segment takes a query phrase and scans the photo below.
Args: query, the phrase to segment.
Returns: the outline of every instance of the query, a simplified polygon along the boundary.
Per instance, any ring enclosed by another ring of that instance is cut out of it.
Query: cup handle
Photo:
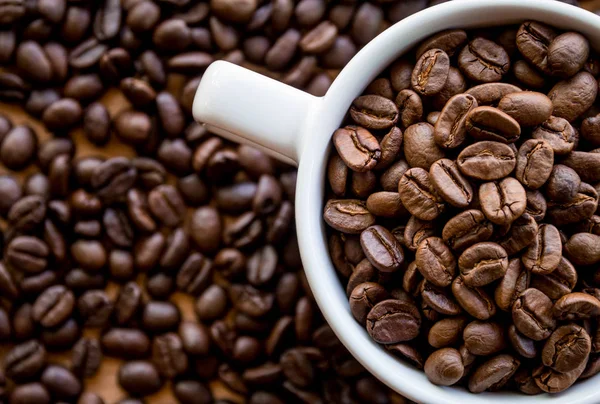
[[[294,165],[299,164],[301,140],[299,135],[310,110],[316,105],[319,98],[287,85],[231,63],[222,61],[218,61],[211,64],[204,74],[195,95],[193,106],[194,119],[205,124],[210,131],[239,143],[252,144],[274,157]]]

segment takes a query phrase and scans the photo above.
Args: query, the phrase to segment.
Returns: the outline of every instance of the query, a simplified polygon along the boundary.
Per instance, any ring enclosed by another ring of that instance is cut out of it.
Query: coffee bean
[[[375,218],[368,210],[364,202],[357,200],[331,200],[326,203],[324,214],[324,218],[328,225],[339,231],[351,234],[358,234],[375,223]]]
[[[430,179],[435,189],[446,202],[456,207],[467,207],[471,202],[473,198],[473,190],[471,185],[466,178],[464,178],[455,162],[448,159],[440,159],[433,164],[430,169]]]
[[[462,277],[456,277],[452,284],[452,291],[458,302],[469,314],[478,319],[485,320],[493,316],[496,312],[496,307],[493,300],[489,297],[483,289],[468,286],[464,281]]]
[[[413,89],[420,94],[428,96],[433,95],[441,91],[448,77],[449,69],[449,59],[448,54],[441,49],[430,49],[421,55],[413,70],[411,78],[411,84]]]
[[[538,189],[550,178],[553,167],[554,157],[554,151],[551,145],[543,139],[538,140],[530,139],[523,143],[519,150],[517,157],[517,162],[515,174],[516,178],[524,185],[531,189]]]
[[[456,251],[460,251],[465,249],[476,243],[486,241],[491,238],[493,231],[493,227],[482,212],[478,210],[469,210],[461,213],[450,219],[444,227],[442,233],[442,237],[445,243],[451,248]]]
[[[488,242],[482,242],[474,245],[465,250],[461,255],[458,261],[459,269],[464,280],[467,285],[476,287],[488,284],[499,278],[504,276],[508,267],[508,261],[506,251],[497,244]]]
[[[574,76],[566,80],[557,83],[549,92],[548,96],[552,101],[554,108],[553,115],[557,117],[563,118],[570,122],[577,118],[590,108],[596,98],[598,90],[597,82],[592,74],[585,72],[579,72]],[[573,97],[576,97],[577,101],[575,103]]]
[[[575,75],[578,71],[582,69],[589,56],[589,44],[586,38],[580,34],[575,32],[567,32],[554,38],[548,47],[548,67],[552,75],[565,78]]]
[[[470,177],[481,180],[491,180],[503,178],[513,171],[516,164],[516,160],[514,152],[507,146],[498,142],[483,141],[475,143],[465,148],[459,155],[457,160],[457,164],[462,173]]]
[[[42,272],[47,267],[49,255],[49,251],[47,245],[42,241],[34,237],[26,236],[20,236],[12,240],[8,246],[5,254],[7,262],[13,269],[31,274]]]
[[[96,339],[86,338],[82,338],[74,345],[72,353],[72,370],[74,374],[80,377],[91,377],[96,374],[102,360],[102,354],[99,341]]]
[[[49,328],[59,325],[71,315],[75,303],[73,293],[60,285],[56,285],[48,288],[38,297],[34,304],[32,312],[32,318],[44,327]]]
[[[517,370],[520,365],[520,361],[517,359],[507,354],[501,354],[485,362],[476,369],[470,376],[468,384],[469,391],[473,393],[480,393],[489,389],[499,389],[506,383]]]
[[[574,370],[582,366],[586,361],[591,349],[591,341],[589,336],[583,328],[574,324],[569,324],[557,328],[548,339],[545,343],[542,352],[542,361],[544,365],[550,367],[557,372],[566,373]]]
[[[499,82],[492,83],[481,84],[470,88],[465,93],[471,95],[477,100],[479,106],[487,105],[492,106],[497,105],[503,97],[511,93],[523,91],[518,87],[511,84]]]
[[[458,94],[449,99],[443,108],[435,124],[434,135],[435,142],[441,147],[446,148],[454,148],[459,146],[465,141],[467,128],[466,124],[467,118],[472,110],[478,106],[477,100],[472,95],[464,94]]]
[[[528,21],[521,25],[517,34],[516,40],[517,46],[523,57],[540,70],[545,73],[550,73],[550,69],[548,65],[548,49],[551,43],[558,34],[550,27],[539,22]]]
[[[31,163],[33,158],[37,152],[38,142],[35,132],[28,126],[15,126],[6,134],[0,146],[0,161],[9,169],[18,171],[21,170]]]
[[[4,366],[6,374],[9,377],[16,380],[22,380],[29,379],[37,375],[46,365],[46,351],[42,345],[36,340],[31,340],[18,345],[17,345],[7,352],[4,358]]]
[[[91,180],[91,184],[100,198],[107,201],[111,201],[122,197],[132,186],[136,179],[137,173],[136,169],[132,166],[129,160],[123,157],[115,157],[107,160],[94,168]]]
[[[554,305],[552,312],[554,317],[558,320],[579,320],[597,316],[597,314],[600,310],[600,301],[595,297],[585,293],[577,292],[572,292],[561,297]]]
[[[180,223],[185,212],[185,206],[178,191],[173,187],[169,185],[159,185],[148,194],[148,205],[152,213],[167,226],[173,227]]]
[[[173,392],[176,398],[183,404],[191,404],[195,403],[204,404],[208,404],[212,402],[212,395],[210,389],[204,384],[198,381],[192,380],[183,380],[176,383],[173,388]]]
[[[398,185],[398,190],[402,203],[410,213],[422,220],[432,220],[439,216],[443,211],[445,207],[442,200],[435,191],[431,183],[430,177],[428,172],[421,168],[412,168],[404,173]]]
[[[562,254],[562,243],[557,228],[549,224],[541,224],[539,228],[537,236],[525,252],[522,258],[522,260],[527,269],[536,274],[544,275],[553,272],[558,266],[561,260]]]
[[[435,237],[431,237],[422,241],[418,246],[416,253],[416,263],[422,275],[429,281],[438,286],[443,287],[449,286],[455,274],[456,268],[456,260],[449,249],[444,243],[442,239]]]
[[[404,259],[402,248],[394,236],[388,230],[381,226],[376,225],[366,229],[361,233],[360,242],[365,255],[374,266],[381,271],[386,272],[392,272],[398,270]]]
[[[512,315],[514,323],[518,330],[526,336],[536,341],[542,340],[548,338],[556,326],[556,322],[552,315],[552,301],[544,294],[539,290],[530,288],[526,290],[515,300],[512,310]]]
[[[118,328],[111,328],[101,338],[102,351],[109,355],[121,358],[142,358],[150,351],[150,340],[147,335],[141,331],[136,329]]]
[[[488,140],[505,143],[512,143],[519,139],[521,132],[520,124],[510,116],[499,109],[486,106],[481,106],[471,110],[466,117],[465,126],[467,132],[473,137],[478,140]]]
[[[80,314],[83,319],[85,327],[102,327],[107,324],[113,309],[113,305],[106,293],[102,290],[91,290],[85,292],[78,300],[77,306]]]
[[[16,386],[10,395],[10,403],[17,404],[23,404],[31,402],[42,404],[48,404],[51,402],[50,395],[48,391],[42,383],[36,382],[29,383],[23,384]]]
[[[398,109],[393,101],[377,95],[365,95],[355,99],[350,109],[350,113],[353,119],[357,124],[366,128],[375,130],[389,128],[397,122],[398,118]]]
[[[381,150],[379,144],[373,135],[364,128],[353,126],[347,126],[346,128],[337,130],[334,134],[333,138],[334,144],[340,156],[344,161],[348,167],[355,171],[361,172],[370,170],[376,165],[381,157]]]
[[[460,341],[463,330],[467,322],[465,317],[460,316],[458,317],[451,317],[440,320],[433,324],[428,334],[428,343],[435,348],[441,348],[452,345]]]
[[[159,390],[163,383],[155,366],[151,363],[147,361],[138,360],[136,361],[130,361],[125,363],[120,367],[118,377],[119,385],[130,394],[139,395],[149,395]]]
[[[482,184],[479,190],[479,198],[481,202],[481,209],[486,216],[492,223],[500,225],[512,223],[525,212],[527,201],[525,191],[520,183],[512,177],[508,177],[498,182],[490,182]]]
[[[543,391],[551,393],[557,393],[566,389],[572,385],[582,373],[585,368],[585,362],[577,368],[567,373],[559,373],[548,367],[541,365],[533,371],[532,375],[538,387]]]
[[[449,386],[455,384],[463,376],[464,368],[460,354],[455,348],[442,348],[432,353],[427,359],[424,366],[424,370],[427,377],[431,382],[437,385]]]
[[[396,300],[385,300],[377,304],[372,308],[367,317],[367,330],[370,336],[379,343],[388,344],[411,340],[418,335],[421,324],[421,317],[417,308],[412,304]]]
[[[481,82],[493,82],[500,81],[505,74],[509,71],[510,63],[509,57],[505,50],[499,45],[492,41],[479,37],[471,41],[468,45],[463,48],[458,57],[458,64],[462,72],[471,80]]]

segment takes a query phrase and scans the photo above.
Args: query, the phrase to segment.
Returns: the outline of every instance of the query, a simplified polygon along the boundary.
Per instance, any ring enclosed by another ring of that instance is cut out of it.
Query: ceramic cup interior
[[[333,330],[348,349],[369,371],[393,389],[414,401],[433,404],[526,403],[555,402],[574,404],[600,404],[599,376],[580,382],[561,394],[529,396],[512,392],[473,394],[461,388],[436,386],[429,382],[423,372],[389,354],[371,339],[364,328],[355,321],[349,310],[348,298],[332,264],[327,248],[326,228],[322,217],[324,201],[325,173],[332,135],[342,122],[351,103],[376,76],[396,59],[424,39],[442,30],[453,28],[477,28],[521,23],[526,20],[538,20],[562,29],[578,31],[588,37],[595,50],[600,50],[600,16],[555,0],[454,0],[427,9],[403,20],[383,32],[358,53],[340,73],[325,96],[318,98],[226,62],[215,62],[204,74],[194,101],[193,112],[196,119],[207,124],[211,131],[239,142],[253,144],[272,155],[290,162],[299,162],[298,179],[296,191],[296,220],[298,241],[306,274],[317,303]]]
[[[400,22],[385,31],[358,54],[338,76],[318,109],[308,119],[304,128],[304,149],[300,157],[296,203],[298,235],[302,258],[309,282],[320,307],[333,330],[351,352],[369,371],[398,392],[418,402],[431,403],[534,403],[545,402],[576,403],[600,403],[599,376],[580,382],[561,394],[531,396],[508,392],[472,394],[462,388],[436,386],[430,383],[423,372],[394,357],[373,342],[363,327],[356,322],[350,312],[347,297],[329,257],[325,227],[322,217],[325,183],[325,171],[331,135],[343,119],[353,99],[389,64],[422,40],[439,31],[451,28],[475,28],[511,24],[533,19],[564,29],[576,30],[587,36],[596,50],[600,50],[600,17],[586,11],[555,1],[533,0],[455,0],[423,11]]]

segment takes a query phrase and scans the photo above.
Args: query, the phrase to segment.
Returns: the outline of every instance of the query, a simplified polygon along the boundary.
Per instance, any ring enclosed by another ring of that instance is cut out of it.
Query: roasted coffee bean
[[[458,57],[458,66],[468,79],[479,82],[493,82],[500,81],[509,70],[510,66],[510,60],[508,54],[501,46],[494,42],[484,38],[478,37],[471,41],[463,48]]]
[[[121,358],[142,358],[150,351],[150,340],[147,335],[141,331],[136,329],[116,328],[112,328],[105,333],[101,338],[102,351],[109,355]]]
[[[488,105],[493,106],[498,104],[502,98],[508,94],[522,91],[518,86],[506,83],[496,82],[492,83],[481,84],[467,90],[466,93],[472,95],[477,101],[479,106]]]
[[[433,188],[431,182],[430,177],[428,172],[421,168],[412,168],[404,173],[398,185],[398,191],[403,204],[409,212],[418,218],[424,220],[432,220],[438,217],[444,209],[444,204]]]
[[[436,190],[445,201],[456,207],[467,207],[471,202],[473,198],[473,190],[471,184],[464,178],[455,162],[447,159],[440,159],[431,166],[430,171],[430,178],[433,185]]]
[[[532,21],[528,21],[521,25],[517,34],[516,41],[517,46],[524,58],[544,73],[550,73],[550,69],[548,65],[548,49],[551,43],[557,35],[553,28],[541,23]]]
[[[527,213],[525,213],[517,219],[510,225],[510,229],[501,237],[496,240],[499,245],[504,248],[509,256],[511,256],[521,251],[533,243],[538,233],[539,228],[537,223],[534,218]]]
[[[85,327],[102,327],[106,325],[113,310],[113,305],[106,293],[102,290],[91,290],[86,292],[81,296],[80,296],[77,303],[78,311],[83,319]]]
[[[407,88],[400,91],[395,99],[395,103],[398,109],[399,121],[404,129],[412,125],[418,123],[421,119],[423,115],[423,102],[418,94],[412,90]]]
[[[431,237],[422,241],[418,246],[416,253],[416,264],[420,272],[427,280],[435,285],[442,287],[449,286],[455,274],[456,268],[456,260],[449,249],[445,244],[442,239],[435,237]]]
[[[483,286],[492,282],[495,280],[504,276],[508,267],[508,260],[506,252],[502,247],[497,244],[488,242],[483,242],[474,245],[465,250],[459,258],[458,263],[461,275],[467,285],[475,287]]]
[[[463,375],[464,371],[464,366],[459,351],[453,348],[442,348],[432,353],[427,359],[424,365],[424,370],[426,375],[431,382],[438,385],[449,386],[458,382]]]
[[[398,109],[392,101],[381,96],[375,95],[365,95],[355,99],[350,109],[350,113],[353,120],[359,125],[365,128],[375,130],[388,128],[394,125],[398,119]]]
[[[467,323],[465,316],[459,316],[457,317],[451,317],[440,320],[433,324],[428,334],[428,343],[435,348],[441,348],[453,345],[460,341],[463,330]]]
[[[513,143],[520,138],[521,130],[519,123],[509,115],[504,112],[500,109],[487,106],[480,106],[471,110],[466,117],[465,128],[469,135],[478,140],[486,140],[507,143]]]
[[[473,393],[480,393],[488,389],[493,390],[499,389],[508,382],[508,381],[517,370],[520,365],[520,361],[517,359],[507,354],[501,354],[485,362],[474,371],[469,378],[468,389]]]
[[[125,390],[131,394],[144,396],[151,394],[159,390],[163,383],[155,366],[151,362],[139,360],[137,361],[130,361],[125,363],[120,367],[118,377],[119,385]]]
[[[102,361],[102,354],[99,341],[97,339],[87,338],[82,338],[74,345],[72,353],[72,372],[79,377],[83,377],[87,378],[95,375]]]
[[[522,260],[527,269],[536,274],[544,275],[550,273],[556,269],[561,261],[562,253],[562,243],[557,228],[549,224],[541,224],[539,228],[537,236],[533,241],[524,254]]]
[[[37,238],[29,236],[20,236],[12,240],[7,247],[5,254],[6,261],[13,269],[30,274],[35,274],[41,272],[46,269],[49,257],[49,250],[46,244],[41,240]]]
[[[98,196],[103,200],[110,201],[121,198],[129,190],[136,180],[137,175],[137,171],[131,164],[128,158],[120,157],[114,157],[96,166],[91,177],[91,186],[95,189]]]
[[[461,213],[449,220],[442,230],[442,237],[445,243],[451,248],[456,251],[460,251],[465,249],[476,243],[486,241],[490,239],[493,233],[493,227],[482,212],[478,210],[469,210]]]
[[[435,124],[434,135],[434,139],[439,146],[448,149],[455,148],[463,144],[466,138],[467,125],[466,124],[469,113],[478,106],[477,100],[472,95],[466,94],[458,94],[449,99],[443,108]]]
[[[355,319],[362,324],[366,324],[367,316],[374,305],[388,298],[388,293],[381,285],[371,282],[366,282],[358,285],[354,288],[350,295],[350,309]]]
[[[389,344],[411,340],[417,336],[419,332],[421,324],[421,316],[417,308],[413,304],[397,300],[385,300],[377,304],[372,308],[367,317],[367,330],[372,338],[376,341],[383,344]]]
[[[479,198],[481,205],[481,209],[488,219],[493,223],[499,225],[507,225],[513,222],[525,212],[527,199],[525,191],[521,184],[515,179],[511,177],[507,177],[499,182],[490,182],[482,184],[479,189]]]
[[[33,402],[41,404],[47,404],[51,403],[51,399],[48,391],[42,383],[36,382],[29,383],[23,384],[16,386],[10,395],[10,403],[18,404],[22,404],[26,403]]]
[[[48,288],[38,297],[33,306],[32,315],[33,319],[44,327],[49,328],[59,325],[71,315],[75,304],[75,300],[72,292],[60,285],[56,285]]]
[[[433,95],[441,91],[448,77],[449,69],[450,64],[448,54],[441,49],[430,49],[422,54],[414,67],[411,78],[411,82],[412,88],[420,94],[428,96]]]
[[[553,110],[552,102],[545,94],[530,91],[516,92],[508,94],[501,99],[497,108],[504,112],[516,120],[521,126],[530,127],[541,125],[551,117]]]
[[[548,96],[552,101],[554,107],[553,111],[553,115],[557,117],[563,118],[570,122],[575,120],[591,107],[595,100],[598,92],[598,87],[596,79],[589,73],[582,71],[568,79],[557,83],[549,92]]]
[[[512,317],[515,325],[519,332],[532,339],[538,341],[548,338],[556,326],[556,321],[552,315],[553,307],[552,301],[543,293],[536,289],[531,288],[525,290],[515,301],[512,308]]]
[[[541,365],[533,371],[532,375],[538,387],[542,390],[549,393],[557,393],[566,389],[572,385],[583,372],[585,369],[585,360],[578,368],[566,373],[560,373],[555,371],[551,368]]]
[[[364,202],[357,200],[329,200],[325,207],[324,214],[324,218],[328,225],[341,232],[352,234],[358,234],[370,226],[374,224],[375,220],[374,216],[367,208]]]
[[[376,225],[368,228],[363,231],[360,236],[360,243],[366,256],[373,265],[382,272],[392,272],[398,270],[404,259],[404,256],[402,248],[397,240],[388,230],[381,226]]]
[[[7,352],[4,358],[4,366],[7,377],[17,380],[22,380],[29,379],[37,375],[46,365],[46,351],[43,346],[37,340],[31,340],[17,345]]]
[[[511,259],[509,262],[508,267],[504,276],[498,284],[495,291],[495,302],[500,309],[506,311],[511,311],[515,300],[530,286],[530,273],[524,269],[519,259]]]
[[[57,399],[72,400],[78,397],[82,389],[82,385],[75,375],[65,368],[57,365],[49,365],[43,372],[40,379],[41,381],[51,394]]]
[[[434,127],[427,123],[422,122],[409,126],[404,133],[404,154],[408,162],[411,167],[417,167],[429,170],[432,164],[436,161],[445,157],[444,151],[436,145],[434,134]]]
[[[487,356],[498,352],[505,348],[506,343],[505,340],[504,329],[499,323],[491,322],[473,321],[466,326],[463,333],[464,344],[470,353],[481,356]]]
[[[159,185],[148,194],[148,205],[152,213],[167,226],[173,227],[180,223],[185,212],[185,206],[178,191],[173,187],[169,185]]]
[[[569,324],[557,328],[548,339],[545,343],[542,352],[542,363],[547,366],[558,372],[565,373],[572,371],[582,366],[582,363],[586,363],[589,354],[591,349],[591,341],[589,336],[583,328],[574,324]]]
[[[480,180],[495,180],[503,178],[512,172],[516,165],[515,152],[508,146],[498,142],[482,141],[473,144],[465,148],[459,155],[457,159],[457,164],[461,172],[470,177]]]
[[[554,151],[551,145],[543,139],[538,140],[530,139],[523,143],[519,150],[517,157],[517,162],[515,174],[516,178],[524,185],[531,189],[537,189],[543,186],[550,177],[553,169],[554,155]]]
[[[538,355],[538,350],[535,341],[521,334],[513,323],[508,329],[508,338],[514,350],[520,355],[526,358],[534,358]]]
[[[595,297],[585,293],[577,292],[573,292],[565,295],[556,301],[552,310],[554,317],[558,320],[579,320],[597,316],[600,311],[600,301]]]
[[[181,316],[179,308],[172,303],[167,301],[149,301],[144,307],[142,314],[142,324],[143,328],[151,332],[165,332],[176,328],[180,322]]]
[[[16,171],[21,170],[31,163],[37,151],[38,143],[37,137],[33,129],[28,126],[15,126],[5,135],[0,147],[0,161],[8,168]]]
[[[340,156],[349,168],[355,171],[360,172],[368,171],[376,166],[381,157],[381,150],[376,138],[364,128],[353,126],[348,126],[342,129],[339,129],[334,133],[333,138],[334,144]]]

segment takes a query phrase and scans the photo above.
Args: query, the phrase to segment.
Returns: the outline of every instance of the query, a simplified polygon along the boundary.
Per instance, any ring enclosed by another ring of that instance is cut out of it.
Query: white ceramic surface
[[[325,170],[331,135],[338,127],[352,101],[378,73],[399,56],[423,39],[441,30],[452,28],[469,28],[521,22],[528,19],[534,19],[565,29],[575,29],[588,37],[596,50],[600,50],[600,17],[581,9],[554,0],[455,0],[428,9],[405,19],[386,30],[360,51],[340,73],[325,96],[318,98],[226,62],[215,62],[205,72],[194,101],[193,112],[196,120],[209,124],[211,130],[239,142],[256,144],[272,155],[299,164],[296,198],[296,219],[299,244],[304,267],[316,300],[333,330],[353,355],[372,373],[395,390],[417,402],[437,404],[448,403],[472,404],[489,403],[543,403],[600,404],[600,376],[581,382],[562,394],[530,396],[507,392],[475,395],[459,388],[435,386],[428,381],[423,372],[405,364],[387,353],[370,339],[364,328],[355,322],[349,310],[347,297],[329,257],[322,214]]]

